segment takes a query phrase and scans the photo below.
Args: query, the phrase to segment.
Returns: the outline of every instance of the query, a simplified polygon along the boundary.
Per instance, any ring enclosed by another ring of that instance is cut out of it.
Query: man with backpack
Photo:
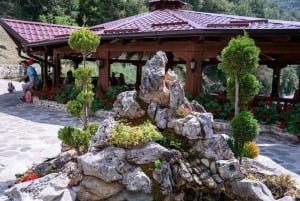
[[[21,61],[21,64],[24,69],[24,75],[19,81],[19,82],[24,81],[28,77],[29,80],[23,84],[22,85],[23,93],[23,97],[19,98],[23,101],[25,101],[25,96],[27,91],[33,92],[38,90],[39,86],[41,82],[34,67],[29,64],[26,60],[22,60],[24,61]]]

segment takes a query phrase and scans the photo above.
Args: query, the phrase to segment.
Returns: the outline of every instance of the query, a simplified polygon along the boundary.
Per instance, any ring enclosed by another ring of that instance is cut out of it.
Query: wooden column
[[[55,64],[54,68],[53,66],[54,72],[53,72],[54,74],[54,86],[58,86],[60,83],[61,66],[60,60],[60,56],[59,54],[55,54],[53,57],[54,61],[53,61]]]
[[[274,64],[272,67],[273,71],[272,82],[272,91],[270,97],[279,97],[279,92],[280,82],[281,68],[285,66],[286,65],[278,64]]]
[[[185,88],[185,92],[189,93],[193,96],[195,97],[201,92],[202,84],[202,61],[203,56],[202,52],[195,52],[189,54],[191,55],[185,58],[189,58],[186,61],[186,75]],[[195,62],[195,68],[193,71],[191,68],[191,63],[190,63],[193,59]]]
[[[97,88],[99,88],[105,91],[109,88],[109,84],[110,70],[110,61],[109,52],[97,52],[97,53],[103,61],[103,66],[99,67],[99,75],[98,79]]]
[[[48,86],[48,81],[47,83],[48,79],[47,80],[48,76],[48,54],[46,51],[44,54],[44,61],[46,61],[42,63],[42,69],[41,67],[42,73],[41,71],[42,76],[41,77],[43,86]]]
[[[137,67],[136,70],[136,78],[135,89],[138,90],[139,90],[139,86],[141,85],[141,78],[143,63],[139,63],[135,66]]]

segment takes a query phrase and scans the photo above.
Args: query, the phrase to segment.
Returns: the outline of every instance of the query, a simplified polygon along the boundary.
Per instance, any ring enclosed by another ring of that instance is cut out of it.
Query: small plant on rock
[[[300,201],[300,189],[297,189],[295,193],[295,199],[296,201]]]
[[[291,175],[286,174],[282,174],[278,176],[271,176],[267,177],[266,181],[266,185],[271,191],[275,199],[278,199],[284,197],[285,195],[292,194],[294,193],[295,179],[294,181],[291,177]]]
[[[138,126],[132,126],[132,125],[121,122],[119,124],[116,129],[112,129],[111,135],[109,139],[110,143],[114,145],[117,145],[127,147],[136,146],[147,142],[152,140],[157,141],[161,140],[163,137],[162,135],[152,123],[149,120]]]
[[[190,109],[181,107],[177,109],[176,112],[176,116],[179,117],[184,117],[188,115],[191,115],[192,113],[192,111]]]
[[[170,142],[170,146],[174,148],[179,150],[181,148],[181,144],[180,140],[177,139],[173,141],[172,139]]]
[[[74,148],[80,153],[86,152],[88,148],[90,139],[96,132],[98,129],[99,125],[94,123],[92,124],[90,124],[86,130],[81,130],[81,129],[68,126],[62,127],[64,128],[59,129],[58,134],[59,139],[66,145],[67,145],[70,147]]]
[[[259,154],[259,147],[256,142],[253,141],[249,142],[251,141],[247,142],[244,144],[243,151],[243,156],[245,157],[252,158],[256,158]]]
[[[154,163],[154,167],[157,168],[161,168],[162,166],[162,164],[160,160],[158,159],[159,160],[155,160]]]

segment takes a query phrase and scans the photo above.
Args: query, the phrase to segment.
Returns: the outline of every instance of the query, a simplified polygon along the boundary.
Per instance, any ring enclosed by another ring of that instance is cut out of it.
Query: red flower
[[[281,129],[285,129],[287,127],[287,123],[283,122],[280,124],[279,125],[280,130]]]
[[[279,115],[281,119],[286,119],[288,116],[289,115],[283,112],[282,111]]]
[[[257,113],[257,110],[253,109],[252,110],[251,108],[250,113],[255,114]]]
[[[45,94],[49,94],[50,90],[50,89],[46,87],[47,88],[43,88],[43,93]]]
[[[53,85],[50,89],[50,91],[55,92],[56,91],[56,87],[54,86]]]
[[[112,103],[108,100],[104,102],[104,106],[110,105]]]
[[[42,95],[42,91],[38,91],[37,94],[38,98],[41,99]]]
[[[53,100],[55,99],[55,94],[50,94],[48,100],[52,101]]]
[[[215,113],[220,113],[221,111],[218,107],[216,110],[215,108]]]
[[[228,111],[227,113],[230,117],[233,113],[232,111]]]
[[[98,93],[98,97],[99,99],[103,99],[104,97],[104,93],[100,91]]]
[[[263,117],[261,117],[265,120],[269,119],[270,115],[269,117],[269,114],[263,114]]]
[[[273,103],[271,101],[267,100],[265,104],[268,106],[269,106]]]
[[[34,173],[29,173],[23,176],[25,177],[22,178],[22,182],[25,182],[33,180],[38,178],[38,176]]]
[[[250,101],[246,103],[246,105],[248,109],[252,107],[252,102]]]
[[[66,104],[68,101],[68,99],[66,98],[63,99],[63,104]]]
[[[293,106],[289,104],[285,106],[285,110],[288,110],[286,111],[291,110],[293,109]]]
[[[116,99],[117,98],[112,97],[108,100],[112,103],[114,103]]]

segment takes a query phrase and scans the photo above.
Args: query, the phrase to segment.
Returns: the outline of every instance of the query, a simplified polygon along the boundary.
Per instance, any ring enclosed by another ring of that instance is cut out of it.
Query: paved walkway
[[[53,157],[60,153],[60,145],[61,141],[57,138],[57,133],[58,129],[66,125],[81,126],[80,122],[69,114],[65,112],[59,112],[31,104],[21,102],[18,98],[22,96],[21,89],[21,85],[17,82],[13,82],[18,92],[11,94],[7,94],[7,80],[0,80],[0,201],[5,199],[1,195],[8,184],[13,183],[15,178],[15,173],[23,173],[33,165],[44,161],[45,159]],[[289,139],[280,138],[279,136],[271,136],[267,134],[261,134],[256,140],[260,147],[261,153],[257,160],[262,161],[271,167],[276,167],[292,175],[300,185],[300,143]]]

